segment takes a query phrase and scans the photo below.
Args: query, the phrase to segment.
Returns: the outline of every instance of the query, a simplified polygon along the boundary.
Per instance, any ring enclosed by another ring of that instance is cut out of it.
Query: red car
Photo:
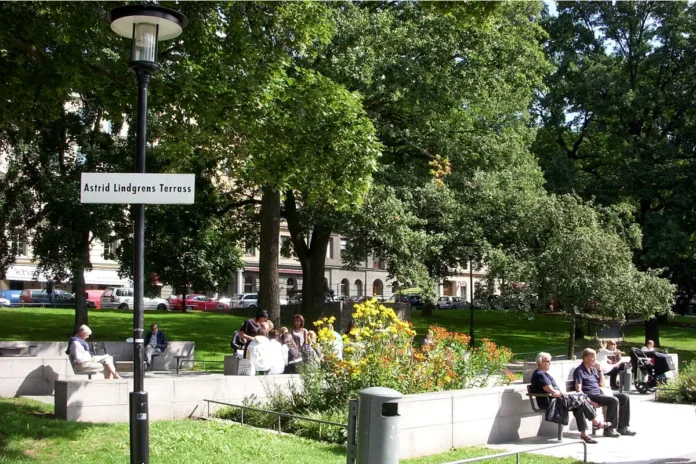
[[[230,308],[229,304],[223,303],[201,294],[192,294],[186,296],[186,308],[189,309],[208,311],[213,310],[224,310]],[[175,310],[182,310],[182,301],[180,296],[173,296],[169,298],[170,309]]]

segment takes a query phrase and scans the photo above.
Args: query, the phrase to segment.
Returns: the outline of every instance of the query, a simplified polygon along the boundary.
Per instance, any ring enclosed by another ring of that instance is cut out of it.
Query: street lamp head
[[[157,41],[169,40],[179,36],[188,23],[186,16],[174,10],[154,5],[129,5],[113,9],[107,16],[107,20],[110,24],[113,31],[124,37],[132,39],[131,62],[131,68],[148,70],[155,73],[160,68],[157,64]]]

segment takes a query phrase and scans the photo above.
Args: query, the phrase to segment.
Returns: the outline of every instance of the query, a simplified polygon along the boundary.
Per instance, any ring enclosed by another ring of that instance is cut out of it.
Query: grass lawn
[[[660,325],[660,341],[661,347],[669,349],[669,353],[678,353],[680,361],[690,361],[696,358],[696,327],[665,325]],[[635,325],[627,328],[624,333],[626,342],[631,346],[643,347],[645,338],[643,325]]]
[[[476,310],[474,315],[477,340],[484,337],[509,348],[522,359],[532,359],[540,350],[548,351],[554,354],[565,354],[569,327],[568,321],[556,315],[538,315],[530,321],[517,313],[497,310]],[[249,315],[202,312],[189,313],[145,311],[145,327],[156,321],[169,340],[190,340],[196,343],[196,359],[222,361],[225,355],[230,353],[229,343],[232,335]],[[66,341],[71,334],[75,313],[68,309],[36,308],[1,308],[0,313],[0,340]],[[132,336],[132,310],[95,310],[90,313],[90,323],[93,333],[91,341],[108,341],[123,340]],[[678,325],[660,325],[661,344],[672,352],[678,353],[683,361],[696,358],[696,318],[673,318]],[[435,310],[432,317],[423,317],[421,311],[412,311],[412,321],[417,332],[419,341],[430,325],[438,325],[457,332],[469,333],[469,310]],[[643,325],[629,326],[625,331],[626,340],[633,346],[643,346]],[[221,370],[222,364],[212,364],[205,367],[210,370]],[[693,319],[694,327],[687,325]]]
[[[539,351],[548,351],[555,355],[564,354],[567,346],[569,327],[569,322],[560,317],[552,315],[538,315],[532,320],[519,316],[519,312],[492,310],[474,310],[474,325],[476,339],[487,338],[498,344],[509,348],[515,353],[525,358],[534,358]],[[419,335],[424,334],[429,326],[441,326],[453,331],[469,334],[470,322],[470,310],[433,310],[433,317],[423,317],[422,311],[412,311],[412,321]]]
[[[345,447],[321,443],[288,435],[280,435],[244,426],[213,421],[184,421],[158,421],[150,424],[150,461],[162,464],[255,464],[342,464],[346,462]],[[129,462],[129,437],[128,424],[98,424],[67,422],[53,418],[52,406],[25,399],[4,399],[0,400],[0,462],[27,463],[112,464]],[[478,447],[465,449],[426,458],[402,461],[411,464],[439,463],[459,459],[497,453],[498,451]],[[525,454],[523,462],[539,464],[571,464],[578,461]],[[514,457],[488,462],[514,462]]]

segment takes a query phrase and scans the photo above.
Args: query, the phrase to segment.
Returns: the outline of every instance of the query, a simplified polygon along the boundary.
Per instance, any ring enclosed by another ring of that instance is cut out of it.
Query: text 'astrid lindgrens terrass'
[[[123,192],[135,194],[140,193],[192,193],[192,186],[176,186],[166,185],[162,183],[153,185],[140,185],[131,183],[125,184],[117,183],[113,183],[101,183],[93,184],[85,183],[83,187],[83,192],[106,192],[121,193]]]

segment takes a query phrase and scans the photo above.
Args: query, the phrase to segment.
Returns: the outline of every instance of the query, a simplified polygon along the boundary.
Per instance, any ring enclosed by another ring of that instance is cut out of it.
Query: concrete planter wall
[[[53,395],[55,381],[86,377],[75,376],[66,353],[67,342],[48,342],[14,341],[12,342],[0,342],[0,348],[13,349],[26,346],[36,346],[36,356],[0,356],[0,397],[13,397],[23,395]],[[154,359],[156,369],[176,369],[175,355],[183,355],[188,353],[188,359],[194,359],[195,347],[193,342],[178,341],[169,343],[165,354],[159,356]],[[104,342],[107,353],[113,356],[116,362],[133,361],[133,345],[125,342]],[[93,378],[103,378],[102,374],[96,374]],[[192,363],[187,363],[185,367],[190,367]]]
[[[526,385],[514,384],[509,386],[408,395],[404,396],[399,406],[399,412],[401,416],[400,459],[404,459],[441,453],[459,447],[501,443],[539,435],[554,436],[557,431],[556,425],[543,422],[542,416],[532,410],[527,395]]]
[[[287,389],[292,384],[300,385],[300,375],[255,376],[224,376],[220,374],[201,374],[189,375],[155,374],[146,378],[145,385],[149,400],[149,417],[150,421],[183,419],[195,416],[203,417],[213,413],[221,406],[210,404],[210,411],[204,399],[210,399],[230,403],[240,404],[246,398],[264,400],[267,396],[267,391]],[[128,422],[128,393],[134,389],[132,379],[116,380],[92,380],[72,379],[68,381],[56,380],[55,395],[55,412],[57,417],[71,421],[94,422]]]

